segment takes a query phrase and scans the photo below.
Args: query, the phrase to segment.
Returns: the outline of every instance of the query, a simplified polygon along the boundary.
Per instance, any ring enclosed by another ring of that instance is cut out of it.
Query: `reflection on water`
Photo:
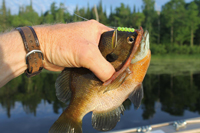
[[[26,113],[30,113],[36,116],[36,111],[38,104],[40,104],[43,99],[46,103],[52,104],[54,113],[58,113],[58,109],[60,108],[64,108],[65,106],[66,105],[58,101],[55,95],[55,81],[58,75],[59,74],[53,73],[55,74],[49,73],[45,73],[45,72],[41,74],[32,78],[27,78],[24,74],[18,77],[10,82],[5,86],[0,89],[0,101],[2,108],[6,109],[7,111],[7,117],[11,117],[10,111],[15,107],[15,102],[19,102],[23,105],[23,109]]]
[[[129,100],[127,100],[123,103],[126,110],[124,116],[121,117],[121,122],[119,122],[114,130],[135,127],[145,125],[152,124],[186,118],[195,117],[199,116],[200,110],[200,74],[194,72],[194,70],[190,71],[184,71],[184,74],[166,73],[156,72],[152,73],[154,68],[152,67],[147,74],[143,83],[144,89],[144,98],[141,107],[136,111],[133,106]],[[13,80],[4,87],[0,89],[0,127],[1,131],[6,132],[11,132],[15,131],[20,132],[47,132],[50,127],[62,112],[65,108],[67,106],[56,99],[55,93],[55,89],[54,84],[58,74],[54,73],[43,72],[39,75],[29,79],[24,75],[21,76]],[[91,112],[84,117],[83,122],[83,131],[88,132],[98,132],[92,128],[91,123]]]

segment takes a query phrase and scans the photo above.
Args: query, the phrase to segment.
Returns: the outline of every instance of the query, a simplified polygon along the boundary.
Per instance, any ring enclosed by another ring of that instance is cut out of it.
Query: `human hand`
[[[59,24],[48,26],[38,26],[34,27],[40,43],[41,49],[43,53],[45,58],[43,64],[44,62],[44,68],[51,71],[59,71],[64,69],[64,67],[84,67],[90,69],[98,78],[104,82],[110,78],[114,74],[115,70],[111,64],[102,56],[98,48],[100,37],[102,33],[113,29],[105,26],[94,20],[90,20],[88,21],[78,22],[66,24]]]

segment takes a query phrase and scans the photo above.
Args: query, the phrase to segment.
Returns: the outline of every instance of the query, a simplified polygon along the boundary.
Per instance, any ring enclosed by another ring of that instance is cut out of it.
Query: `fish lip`
[[[144,39],[145,42],[145,45],[149,51],[150,47],[149,36],[149,32],[146,30],[144,33],[145,39],[144,37],[145,41]]]
[[[145,59],[145,57],[148,53],[150,45],[149,44],[149,32],[147,30],[143,33],[142,40],[140,41],[140,45],[137,52],[135,54],[131,61],[131,64],[133,64],[143,59],[144,57]]]
[[[140,45],[140,43],[144,34],[143,28],[141,26],[139,30],[134,30],[136,31],[138,35],[135,42],[133,47],[132,50],[132,51],[128,58],[120,70],[119,70],[112,75],[110,79],[109,79],[105,82],[103,84],[104,86],[108,85],[114,81],[118,76],[126,70],[131,63],[132,58],[134,58],[134,55],[137,51]]]
[[[148,55],[149,47],[149,32],[146,30],[143,35],[142,38],[141,42],[140,40],[140,45],[137,52],[135,54],[131,61],[131,64],[133,64],[141,60],[146,57],[147,53]]]

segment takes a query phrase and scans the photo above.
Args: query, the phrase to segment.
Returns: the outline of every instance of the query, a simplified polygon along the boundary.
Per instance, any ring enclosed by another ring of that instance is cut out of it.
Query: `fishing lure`
[[[117,27],[117,30],[120,31],[130,32],[134,32],[136,30],[133,28],[121,27]]]

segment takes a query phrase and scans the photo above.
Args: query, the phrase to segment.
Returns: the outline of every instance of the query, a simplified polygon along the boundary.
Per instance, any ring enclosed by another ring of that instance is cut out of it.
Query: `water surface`
[[[141,126],[173,121],[178,120],[197,117],[200,117],[200,72],[198,63],[183,63],[152,62],[143,83],[144,89],[144,97],[142,104],[138,110],[134,109],[133,105],[128,99],[123,103],[126,110],[121,118],[121,120],[113,130],[119,130]],[[11,132],[19,133],[43,133],[48,132],[49,128],[55,121],[66,107],[65,104],[58,101],[55,95],[55,90],[54,83],[59,73],[52,73],[44,72],[39,75],[29,79],[24,75],[22,75],[8,83],[7,85],[0,89],[0,133],[13,133]],[[92,133],[99,132],[91,127],[91,113],[88,113],[83,120],[83,132],[88,133]]]

